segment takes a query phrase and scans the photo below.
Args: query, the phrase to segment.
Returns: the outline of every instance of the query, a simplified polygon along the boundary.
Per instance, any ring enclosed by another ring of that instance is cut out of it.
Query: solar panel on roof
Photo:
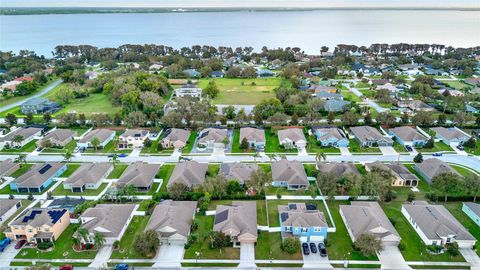
[[[29,221],[34,219],[36,216],[37,215],[42,213],[42,211],[40,210],[32,210],[30,214],[30,215],[24,217],[22,221],[23,222],[25,223]]]
[[[225,221],[228,217],[228,212],[229,211],[225,210],[222,212],[218,213],[215,217],[215,224],[221,223],[221,222]]]
[[[284,213],[286,212],[282,213],[281,214],[281,221],[283,222],[287,220],[289,216],[288,213]]]
[[[40,174],[43,174],[49,170],[52,166],[49,164],[47,164],[43,166],[39,171]]]
[[[66,211],[66,209],[61,209],[63,210],[52,210],[48,211],[48,213],[51,219],[52,219],[52,223],[56,223],[64,214]]]

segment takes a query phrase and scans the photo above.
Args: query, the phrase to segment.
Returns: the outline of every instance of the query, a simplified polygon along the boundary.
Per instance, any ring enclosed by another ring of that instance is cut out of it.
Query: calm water
[[[0,16],[0,50],[10,50],[29,49],[48,56],[57,44],[88,44],[101,47],[110,46],[118,46],[126,43],[139,44],[152,43],[169,45],[177,48],[183,46],[199,45],[252,46],[257,49],[263,46],[275,47],[298,46],[310,53],[318,53],[320,46],[325,45],[331,48],[340,43],[363,45],[382,42],[389,43],[405,42],[410,43],[435,43],[463,47],[480,45],[480,11],[404,11],[366,10],[352,11],[330,10],[316,11],[266,12],[236,12],[190,13],[133,14],[34,15],[16,16]]]

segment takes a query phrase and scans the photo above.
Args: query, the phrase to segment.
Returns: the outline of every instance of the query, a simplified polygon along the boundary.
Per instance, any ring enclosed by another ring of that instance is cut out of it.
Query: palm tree
[[[19,135],[15,135],[12,139],[12,142],[18,146],[20,146],[20,144],[23,140],[23,136]]]
[[[64,154],[63,153],[64,161],[67,163],[69,163],[73,156],[72,152],[70,150],[66,150]]]
[[[318,151],[316,154],[315,158],[317,162],[320,162],[321,160],[325,161],[326,159],[326,154],[322,151]]]
[[[16,160],[16,162],[20,164],[20,167],[22,167],[22,163],[25,164],[26,164],[26,156],[27,158],[26,154],[19,154]]]
[[[258,152],[256,152],[251,156],[254,158],[254,162],[256,162],[256,159],[261,156],[260,155]]]
[[[118,161],[118,155],[117,154],[113,154],[111,159],[110,160],[114,166],[115,166],[115,165]]]
[[[271,162],[276,159],[277,155],[276,157],[276,154],[269,154],[268,156],[270,160],[270,162]]]
[[[75,237],[73,238],[77,238],[78,242],[79,245],[82,241],[82,239],[85,244],[86,242],[87,244],[88,240],[89,233],[87,229],[82,227],[78,227],[78,228],[75,233]]]
[[[106,241],[104,237],[101,233],[97,232],[95,232],[94,237],[94,242],[96,246],[98,249],[105,244]]]
[[[100,144],[100,141],[98,137],[94,137],[91,141],[91,144],[92,146],[95,150],[96,152]]]

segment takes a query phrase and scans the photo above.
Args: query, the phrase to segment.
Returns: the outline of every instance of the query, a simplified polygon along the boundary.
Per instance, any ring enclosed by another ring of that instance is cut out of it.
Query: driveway
[[[133,148],[132,153],[131,151],[130,156],[135,157],[141,156],[140,155],[142,149],[140,148]]]
[[[341,153],[342,157],[343,155],[347,155],[350,156],[351,154],[348,148],[349,147],[339,147],[339,149]]]
[[[457,148],[459,144],[457,143],[450,143],[450,147],[458,154],[461,155],[468,156],[468,153]]]
[[[184,251],[184,246],[182,245],[176,244],[173,244],[169,245],[161,245],[156,257],[155,258],[156,262],[152,265],[154,266],[152,267],[165,268],[181,267],[181,261],[183,257]]]
[[[241,243],[240,248],[240,262],[238,266],[240,268],[256,268],[255,262],[255,248],[253,243]]]
[[[398,154],[393,147],[389,146],[379,146],[379,148],[381,151],[383,155],[398,155]]]
[[[326,257],[321,257],[318,250],[317,249],[317,253],[311,253],[311,251],[309,255],[304,255],[302,249],[303,262],[304,260],[303,268],[327,269],[333,269],[333,268],[329,261],[328,256]],[[318,247],[319,242],[313,242]],[[312,242],[307,242],[309,244]],[[328,247],[327,249],[327,254],[328,252]]]
[[[464,248],[460,248],[459,250],[460,252],[467,262],[471,264],[471,269],[480,269],[480,259],[478,255],[472,249]]]
[[[106,267],[109,259],[112,253],[113,249],[113,245],[109,244],[106,244],[99,249],[93,261],[89,266],[95,268]]]
[[[16,249],[14,248],[17,242],[18,241],[12,241],[10,245],[7,246],[5,250],[1,253],[0,258],[0,268],[10,266],[11,261],[15,258],[15,256],[19,253],[20,249]]]
[[[57,80],[46,87],[41,91],[27,98],[11,104],[4,106],[1,109],[0,107],[0,112],[8,111],[9,110],[15,107],[19,106],[23,103],[34,98],[40,97],[54,89],[57,86],[61,83],[62,83],[62,80]]]
[[[381,263],[381,269],[411,269],[407,264],[404,259],[398,247],[394,246],[384,246],[384,250],[378,253],[378,257]]]

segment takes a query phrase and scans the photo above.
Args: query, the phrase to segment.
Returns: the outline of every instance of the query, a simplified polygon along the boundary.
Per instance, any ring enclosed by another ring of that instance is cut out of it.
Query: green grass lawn
[[[41,153],[65,153],[66,151],[70,151],[72,154],[77,144],[77,142],[73,140],[70,142],[62,148],[44,148]]]
[[[394,141],[393,145],[393,149],[394,148],[396,152],[401,153],[408,153],[408,152],[403,145],[399,144],[398,142]]]
[[[107,178],[108,179],[116,179],[120,178],[120,177],[125,170],[128,166],[127,164],[118,164],[118,163],[114,165],[114,169]]]
[[[218,175],[218,173],[220,169],[220,164],[208,164],[207,176],[214,176]]]
[[[357,141],[353,139],[350,139],[349,142],[349,148],[350,152],[355,153],[381,153],[381,150],[377,147],[361,147]]]
[[[144,231],[148,223],[150,216],[134,216],[131,221],[128,227],[120,241],[119,248],[118,250],[113,251],[112,256],[111,254],[111,259],[128,259],[135,258],[139,259],[150,258],[144,256],[139,253],[133,248],[135,237],[138,234]]]
[[[182,149],[182,153],[187,154],[191,152],[193,148],[195,140],[197,136],[197,132],[196,131],[192,131],[188,140],[187,146]]]
[[[44,252],[37,252],[37,248],[23,248],[15,258],[18,259],[90,259],[94,258],[97,252],[95,251],[91,251],[77,252],[73,250],[73,238],[72,236],[78,227],[78,224],[70,224],[55,242],[55,247],[52,251]]]
[[[143,147],[141,151],[142,154],[169,154],[173,153],[174,148],[164,149],[162,151],[158,151],[157,148],[160,141],[162,140],[163,136],[158,136],[160,137],[156,140],[152,141],[152,143],[150,147]]]
[[[132,149],[128,149],[118,150],[116,149],[114,140],[117,140],[115,139],[106,144],[105,147],[101,148],[98,148],[95,152],[95,149],[91,148],[85,150],[84,152],[87,153],[109,153],[107,154],[114,153],[118,154],[123,153],[127,153],[127,154],[132,152]]]
[[[270,153],[296,153],[299,151],[296,149],[286,149],[280,146],[279,139],[278,141],[277,131],[273,131],[269,128],[266,128],[265,133],[266,141],[265,152]]]
[[[281,78],[265,78],[245,79],[223,78],[216,78],[218,79],[213,79],[220,91],[217,97],[213,101],[214,104],[241,105],[256,105],[265,99],[275,97],[273,90],[281,85],[282,82],[286,83],[288,86],[292,86],[290,82]],[[198,84],[201,89],[206,87],[211,79],[200,79]]]
[[[271,232],[259,231],[258,235],[257,242],[255,249],[255,259],[260,260],[273,260],[277,259],[280,260],[301,260],[302,258],[301,250],[300,247],[296,253],[292,254],[285,252],[281,249],[282,239],[280,232]]]
[[[87,189],[83,192],[79,193],[80,192],[73,192],[69,189],[65,189],[63,188],[63,184],[61,184],[53,190],[52,195],[57,196],[61,195],[70,196],[96,196],[100,194],[107,186],[109,184],[105,183],[102,183],[99,187],[98,189]]]
[[[99,112],[100,107],[102,113],[106,113],[112,115],[121,111],[121,106],[114,106],[107,95],[102,93],[92,93],[88,97],[76,99],[71,99],[68,104],[61,104],[65,107],[53,115],[58,115],[64,113],[75,112],[78,114],[84,114],[89,117],[91,114]],[[49,94],[54,94],[53,91]]]
[[[49,80],[44,86],[43,86],[33,93],[29,95],[23,96],[16,96],[5,99],[2,96],[0,99],[0,107],[6,106],[11,104],[25,99],[28,98],[38,92],[40,92],[54,82],[57,79],[54,77],[50,79]]]
[[[204,259],[240,259],[240,249],[238,248],[229,247],[221,249],[211,249],[210,245],[210,241],[208,239],[208,234],[213,228],[214,216],[208,216],[197,214],[194,221],[198,223],[198,229],[191,233],[197,234],[198,238],[196,242],[189,247],[189,248],[185,250],[184,259],[197,259],[196,252],[200,252],[199,258]]]
[[[448,145],[442,142],[435,142],[433,148],[414,148],[419,152],[426,153],[430,152],[434,153],[435,152],[451,152],[455,153],[453,149]]]
[[[464,167],[459,166],[454,164],[450,164],[450,166],[460,174],[465,177],[466,176],[467,176],[473,173],[473,172],[468,169]]]
[[[67,178],[73,174],[80,166],[80,164],[67,164],[67,170],[66,170],[58,177],[63,178]]]
[[[238,129],[234,129],[233,139],[232,143],[232,147],[231,152],[234,153],[254,153],[255,151],[255,149],[250,149],[252,148],[246,149],[240,149],[240,143],[241,145],[240,138],[240,129],[236,128]]]
[[[445,83],[449,86],[455,89],[460,90],[465,89],[463,88],[468,87],[468,85],[464,83],[463,82],[458,80],[459,81],[444,81],[444,83]]]
[[[164,180],[160,189],[160,192],[166,192],[167,190],[167,185],[171,175],[176,165],[174,164],[163,164],[161,168],[158,174],[157,173],[157,178],[162,179]]]
[[[477,239],[477,242],[480,241],[480,230],[478,225],[465,214],[462,210],[462,202],[449,202],[445,204],[444,205],[461,224]],[[477,248],[476,251],[479,256],[480,256],[480,249],[477,244]]]
[[[14,172],[10,175],[11,177],[16,178],[20,176],[30,169],[33,165],[34,164],[20,164],[21,167]]]
[[[352,242],[350,238],[347,230],[340,215],[339,209],[339,205],[347,205],[351,203],[348,201],[327,201],[334,222],[336,226],[336,233],[329,233],[327,236],[328,242],[330,246],[326,248],[330,259],[335,260],[351,259],[349,260],[378,260],[376,256],[367,257],[358,252],[353,249]]]
[[[475,155],[480,155],[480,140],[477,140],[476,143],[476,147],[474,148],[469,148],[465,147],[465,151],[470,154]]]
[[[317,141],[315,136],[310,136],[306,135],[307,141],[307,152],[312,153],[322,152],[331,154],[336,153],[340,153],[340,151],[338,148],[332,147],[324,147],[318,144],[320,143]]]
[[[344,98],[345,100],[355,102],[361,102],[361,99],[356,95],[348,89],[343,87],[340,87],[340,93]]]
[[[37,140],[33,140],[31,141],[20,148],[13,148],[7,149],[5,148],[1,150],[1,152],[10,153],[30,153],[36,149],[36,144]]]

